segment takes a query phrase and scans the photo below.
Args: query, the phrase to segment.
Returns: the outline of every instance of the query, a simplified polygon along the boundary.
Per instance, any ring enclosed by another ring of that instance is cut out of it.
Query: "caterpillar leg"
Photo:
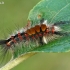
[[[43,45],[44,44],[42,39],[44,38],[42,37],[38,38],[41,39],[39,41],[40,45]]]

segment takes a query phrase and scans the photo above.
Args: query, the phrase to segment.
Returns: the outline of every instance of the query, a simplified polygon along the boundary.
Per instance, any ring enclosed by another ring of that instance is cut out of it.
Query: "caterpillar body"
[[[57,39],[60,37],[64,36],[65,35],[69,35],[66,33],[62,33],[62,29],[57,25],[62,25],[66,23],[66,22],[69,23],[69,21],[65,21],[57,22],[52,24],[48,24],[47,21],[48,20],[41,19],[40,22],[41,23],[32,27],[28,27],[28,24],[26,29],[24,29],[24,28],[19,31],[18,32],[18,33],[9,37],[8,39],[4,40],[0,40],[0,43],[2,50],[0,51],[4,53],[1,55],[5,55],[7,52],[7,51],[11,49],[13,52],[14,55],[17,50],[16,50],[17,48],[19,52],[17,53],[17,54],[21,55],[19,53],[20,51],[22,55],[24,52],[25,54],[25,52],[37,47],[41,45],[42,45],[46,44],[52,40]],[[30,23],[29,24],[30,26]]]
[[[6,40],[2,40],[0,41],[0,45],[4,44],[8,47],[11,48],[11,46],[19,42],[23,41],[36,40],[39,38],[40,38],[39,42],[40,40],[40,44],[46,43],[47,45],[47,41],[42,38],[47,35],[47,38],[50,34],[50,36],[54,36],[54,34],[55,34],[61,30],[58,26],[52,25],[47,25],[46,19],[43,23],[36,25],[35,26],[28,29],[24,32],[24,28],[22,31],[23,32],[19,32],[13,36],[12,36]],[[43,40],[43,41],[42,42],[42,40]]]

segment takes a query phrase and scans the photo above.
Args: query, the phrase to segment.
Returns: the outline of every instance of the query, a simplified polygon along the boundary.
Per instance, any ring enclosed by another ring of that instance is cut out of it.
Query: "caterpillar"
[[[43,17],[42,19],[41,19],[39,24],[32,27],[31,26],[31,22],[28,22],[27,27],[20,30],[20,32],[19,30],[17,34],[13,35],[11,35],[8,39],[2,40],[0,40],[0,47],[2,50],[1,51],[2,55],[1,53],[0,58],[3,54],[3,56],[8,52],[8,50],[12,50],[12,52],[14,55],[17,50],[19,52],[16,54],[21,55],[19,53],[20,51],[22,55],[23,53],[32,49],[40,46],[41,45],[47,44],[51,41],[55,39],[58,39],[60,37],[69,35],[70,34],[66,32],[62,32],[62,29],[58,26],[61,25],[62,25],[70,22],[70,21],[60,21],[55,23],[49,24],[48,24],[46,19],[45,21]],[[3,63],[4,58],[5,57],[3,57],[2,61]]]

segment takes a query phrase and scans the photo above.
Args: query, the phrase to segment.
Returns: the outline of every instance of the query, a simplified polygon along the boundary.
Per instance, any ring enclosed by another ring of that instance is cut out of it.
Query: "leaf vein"
[[[70,3],[66,5],[57,12],[51,20],[50,23],[51,23],[58,14],[64,9],[68,6],[70,5]]]

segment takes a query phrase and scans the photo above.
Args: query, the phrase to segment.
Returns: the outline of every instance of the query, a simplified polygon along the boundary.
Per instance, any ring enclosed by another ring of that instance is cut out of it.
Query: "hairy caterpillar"
[[[58,38],[63,36],[67,36],[70,34],[66,32],[62,32],[62,30],[59,26],[70,22],[70,21],[60,21],[55,23],[49,24],[48,24],[46,19],[45,21],[43,17],[42,19],[41,19],[39,24],[32,27],[30,26],[30,22],[28,22],[28,24],[26,28],[24,30],[24,28],[19,31],[18,32],[17,34],[13,35],[11,35],[8,39],[4,40],[0,40],[0,46],[1,44],[0,48],[2,49],[1,52],[3,52],[0,56],[4,55],[3,56],[9,51],[7,50],[11,50],[13,54],[15,54],[17,56],[19,56],[19,55],[24,53],[28,51],[33,49],[34,48],[39,47],[37,46],[43,45],[49,43],[49,41],[56,39],[58,39]],[[18,51],[17,55],[15,53],[17,51]],[[2,60],[3,62],[4,58],[4,56]]]

